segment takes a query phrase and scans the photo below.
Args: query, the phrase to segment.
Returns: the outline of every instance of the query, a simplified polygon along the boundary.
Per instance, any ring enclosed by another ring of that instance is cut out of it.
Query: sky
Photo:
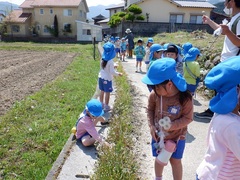
[[[112,4],[116,4],[123,3],[123,0],[86,0],[89,7],[92,6],[102,5],[106,6]],[[1,1],[7,1],[11,3],[19,5],[23,3],[25,1],[23,0],[0,0]]]

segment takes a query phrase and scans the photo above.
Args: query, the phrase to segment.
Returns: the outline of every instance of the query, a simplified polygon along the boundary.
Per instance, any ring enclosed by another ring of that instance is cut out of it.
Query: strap
[[[238,18],[233,22],[231,29],[231,30],[236,36],[236,33],[237,25],[240,19],[240,16],[236,17]]]
[[[187,65],[186,61],[185,64],[185,65],[188,72],[192,78],[197,79],[197,75],[196,77],[191,71]]]

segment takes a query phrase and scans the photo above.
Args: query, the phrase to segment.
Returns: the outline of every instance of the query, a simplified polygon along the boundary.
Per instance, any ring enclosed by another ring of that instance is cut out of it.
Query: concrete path
[[[72,140],[72,135],[71,135],[62,151],[53,166],[46,179],[71,180],[82,179],[89,179],[89,175],[93,172],[94,165],[97,159],[97,155],[95,147],[86,148]],[[149,92],[146,86],[140,81],[144,74],[145,73],[135,73],[135,59],[126,59],[126,62],[121,62],[126,73],[129,81],[136,91],[137,97],[133,97],[138,103],[137,107],[139,112],[139,119],[142,123],[141,131],[142,135],[138,141],[139,154],[142,179],[152,180],[154,176],[154,160],[151,154],[151,149],[149,143],[151,138],[147,124],[145,109],[146,109]],[[195,172],[202,159],[206,149],[206,138],[209,120],[203,120],[195,119],[189,126],[189,132],[187,136],[187,141],[183,159],[183,180],[191,180],[195,179]],[[204,100],[201,96],[197,95],[194,99],[194,112],[201,112],[206,109],[208,105],[208,101]],[[168,164],[164,170],[164,180],[171,180],[172,178],[170,165]],[[108,127],[97,127],[100,133],[102,133],[106,138]],[[110,104],[113,105],[115,92],[112,92],[110,99]],[[105,114],[107,119],[111,114]],[[145,68],[145,64],[143,64],[143,71]]]

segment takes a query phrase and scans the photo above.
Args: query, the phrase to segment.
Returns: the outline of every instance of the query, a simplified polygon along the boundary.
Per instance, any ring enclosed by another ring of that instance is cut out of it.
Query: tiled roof
[[[116,9],[119,8],[123,8],[124,7],[124,3],[119,3],[121,4],[111,6],[111,7],[106,8],[106,10]]]
[[[25,0],[21,5],[20,7],[23,8],[31,8],[35,6],[42,6],[42,7],[47,6],[58,7],[56,6],[60,7],[62,6],[69,7],[76,7],[80,5],[78,4],[80,4],[82,0]]]
[[[24,23],[27,19],[31,17],[32,14],[30,13],[23,13],[21,9],[16,9],[18,10],[13,10],[6,18],[5,20],[8,21],[18,23]]]
[[[34,8],[31,6],[34,1],[35,0],[25,0],[20,6],[20,8]]]
[[[178,6],[182,7],[186,7],[199,8],[216,8],[214,5],[208,2],[204,1],[186,1],[176,0],[172,0],[172,2]]]

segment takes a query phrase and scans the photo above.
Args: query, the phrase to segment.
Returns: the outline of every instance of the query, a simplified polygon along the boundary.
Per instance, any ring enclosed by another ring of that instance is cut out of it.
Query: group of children
[[[107,146],[110,146],[97,131],[95,127],[98,122],[100,121],[102,125],[107,123],[102,116],[105,112],[110,111],[109,101],[110,99],[110,94],[113,90],[112,79],[113,81],[113,76],[122,76],[122,73],[116,71],[116,67],[113,60],[116,55],[115,47],[113,43],[108,42],[103,45],[103,51],[101,59],[99,75],[98,76],[98,88],[100,91],[99,101],[98,99],[92,99],[88,101],[84,110],[80,115],[77,121],[76,126],[76,131],[72,131],[76,136],[77,140],[81,141],[84,146],[91,146],[97,141]]]
[[[182,45],[182,47],[179,46],[171,43],[166,43],[162,45],[155,43],[154,45],[154,41],[153,38],[148,38],[146,45],[146,47],[144,48],[142,39],[139,39],[137,43],[138,43],[135,49],[136,61],[136,72],[142,72],[142,63],[143,59],[146,65],[146,71],[147,71],[149,67],[155,60],[159,60],[165,57],[173,58],[176,62],[176,71],[180,73],[185,79],[187,84],[187,90],[189,90],[194,96],[195,91],[200,80],[200,66],[197,60],[201,54],[199,49],[195,47],[190,43],[188,42]]]

